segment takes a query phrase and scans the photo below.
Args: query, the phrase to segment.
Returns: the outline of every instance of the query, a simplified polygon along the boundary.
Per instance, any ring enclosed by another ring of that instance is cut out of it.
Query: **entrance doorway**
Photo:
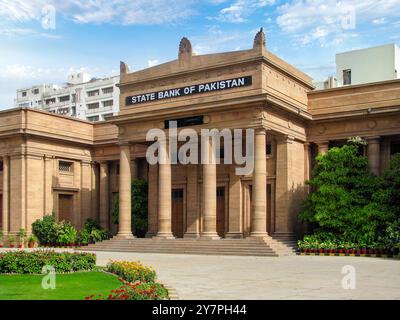
[[[62,221],[62,220],[73,223],[72,222],[73,214],[72,215],[73,209],[73,197],[72,195],[68,195],[60,194],[58,200],[58,221]]]
[[[225,187],[218,187],[217,190],[217,223],[216,221],[217,227],[217,233],[220,237],[224,237],[225,235]]]
[[[172,192],[172,209],[171,226],[173,235],[177,238],[183,238],[184,231],[183,224],[184,199],[184,190],[182,189],[173,189]]]

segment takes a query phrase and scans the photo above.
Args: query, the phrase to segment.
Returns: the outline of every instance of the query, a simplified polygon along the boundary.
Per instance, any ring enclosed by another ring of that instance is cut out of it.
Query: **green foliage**
[[[86,221],[83,228],[79,233],[78,238],[78,242],[85,245],[87,244],[105,240],[110,238],[110,236],[111,236],[109,232],[101,228],[99,224],[94,220],[89,218]]]
[[[63,221],[56,225],[57,233],[57,244],[62,245],[70,244],[74,244],[76,242],[77,236],[77,230],[68,222]]]
[[[144,237],[147,231],[148,223],[148,186],[147,182],[140,180],[133,180],[132,183],[131,194],[132,202],[132,229],[135,235],[139,237]],[[112,217],[112,221],[114,224],[118,224],[119,212],[119,200],[115,199],[112,206],[111,213]]]
[[[57,272],[69,272],[87,270],[91,270],[95,268],[96,262],[96,258],[95,254],[83,253],[56,252],[47,250],[42,250],[33,252],[19,251],[7,252],[0,255],[0,273],[34,274],[39,274],[42,272],[42,268],[47,265],[53,266]]]
[[[389,170],[381,178],[369,173],[367,158],[359,154],[360,140],[351,140],[348,145],[338,148],[333,148],[325,155],[317,155],[317,163],[313,171],[313,178],[308,183],[314,190],[304,202],[300,215],[301,220],[311,223],[317,238],[312,239],[305,237],[305,243],[299,243],[307,246],[309,242],[325,243],[327,238],[337,246],[339,242],[356,244],[360,246],[374,246],[376,242],[391,242],[392,246],[397,239],[396,230],[396,225],[392,225],[393,221],[398,221],[400,206],[400,157],[394,157]]]
[[[24,230],[26,229],[21,228],[19,231],[18,235],[19,243],[22,244],[25,242],[27,235],[26,231]]]
[[[43,219],[39,219],[32,224],[32,231],[35,236],[36,236],[40,244],[53,244],[57,242],[58,233],[55,218],[53,213],[52,215],[47,215],[42,218]]]

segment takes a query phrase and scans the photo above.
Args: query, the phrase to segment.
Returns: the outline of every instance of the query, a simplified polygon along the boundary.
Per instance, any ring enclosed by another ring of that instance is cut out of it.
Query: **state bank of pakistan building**
[[[364,150],[372,172],[379,175],[388,164],[392,153],[399,152],[400,136],[400,80],[389,81],[322,90],[314,90],[310,77],[266,50],[265,35],[262,30],[255,36],[253,48],[248,50],[204,55],[194,55],[189,40],[183,38],[179,46],[179,59],[136,72],[130,72],[126,64],[121,62],[120,93],[120,113],[104,122],[92,123],[27,108],[0,111],[0,224],[4,233],[16,234],[21,227],[30,232],[32,222],[53,211],[58,220],[67,220],[80,229],[87,218],[94,218],[116,235],[112,241],[96,245],[104,249],[119,245],[145,251],[147,247],[168,252],[168,243],[172,247],[181,245],[181,252],[189,252],[200,243],[219,243],[214,250],[225,250],[220,243],[225,243],[229,252],[252,249],[265,242],[265,252],[276,253],[290,240],[302,231],[297,217],[301,203],[308,191],[305,185],[317,154],[326,152],[330,147],[342,144],[350,137],[360,136],[368,142]],[[145,158],[147,146],[146,135],[150,129],[156,128],[168,131],[168,120],[177,120],[179,130],[190,128],[200,132],[202,128],[254,129],[255,164],[251,175],[235,175],[236,165],[214,164],[169,164],[149,165]],[[131,179],[145,179],[148,183],[148,239],[133,239],[131,228]],[[119,226],[112,225],[110,215],[111,203],[119,197]],[[198,247],[204,254],[210,247]]]

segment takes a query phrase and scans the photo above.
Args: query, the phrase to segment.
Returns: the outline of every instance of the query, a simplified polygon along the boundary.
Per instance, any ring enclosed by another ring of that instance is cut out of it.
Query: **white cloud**
[[[122,25],[133,25],[138,24],[149,25],[156,24],[173,23],[186,18],[195,13],[192,8],[193,0],[177,0],[173,1],[163,0],[96,0],[89,1],[85,0],[66,0],[62,1],[48,0],[0,0],[0,17],[13,21],[25,22],[33,20],[41,20],[42,8],[46,5],[53,5],[56,9],[58,15],[61,14],[70,19],[78,23],[94,23],[98,24],[111,23]]]
[[[345,1],[333,0],[293,0],[277,8],[278,13],[277,22],[278,26],[286,33],[294,37],[298,44],[307,45],[316,42],[323,46],[337,45],[342,43],[346,37],[356,37],[358,32],[355,32],[360,25],[374,20],[374,24],[385,22],[388,17],[400,17],[400,11],[398,9],[400,5],[400,0],[349,0]]]
[[[387,22],[386,18],[380,18],[372,20],[372,23],[376,25],[381,25],[386,23]]]
[[[151,60],[148,60],[148,67],[152,67],[159,64],[159,60],[155,59]]]
[[[275,2],[275,0],[235,0],[231,5],[220,10],[219,15],[215,18],[211,19],[216,19],[220,21],[234,23],[241,23],[247,21],[247,18],[258,9],[269,5],[273,5]]]

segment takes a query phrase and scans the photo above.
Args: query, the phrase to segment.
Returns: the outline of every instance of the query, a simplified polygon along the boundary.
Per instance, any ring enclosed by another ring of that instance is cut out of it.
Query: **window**
[[[48,105],[52,104],[56,102],[56,99],[54,98],[50,98],[52,99],[47,99],[46,101],[46,105]]]
[[[66,96],[59,97],[59,101],[61,102],[65,102],[70,100],[70,96],[68,95]]]
[[[87,108],[90,110],[99,108],[99,104],[98,102],[96,103],[87,104]]]
[[[64,161],[59,161],[59,171],[62,172],[72,172],[72,168],[73,164],[72,162]]]
[[[112,107],[113,105],[113,100],[109,100],[101,102],[103,103],[103,107]]]
[[[3,161],[0,161],[0,172],[3,172]]]
[[[103,115],[103,119],[106,120],[108,118],[113,116],[113,114],[111,113],[107,114],[105,114]]]
[[[22,97],[26,97],[27,96],[27,92],[25,91],[22,92]]]
[[[37,88],[33,90],[33,92],[35,95],[39,94],[39,89]]]
[[[99,116],[94,116],[90,117],[87,117],[87,121],[94,122],[99,121]]]
[[[391,142],[391,144],[390,151],[391,155],[396,155],[394,154],[400,153],[400,141],[395,141]]]
[[[99,94],[99,90],[95,90],[91,91],[88,91],[87,93],[88,97],[92,97],[100,95]]]
[[[108,94],[113,93],[113,87],[109,87],[107,88],[103,88],[102,90],[103,94]]]
[[[272,143],[267,143],[266,148],[266,155],[268,156],[272,156],[273,152]]]
[[[351,69],[346,69],[348,70],[343,70],[343,85],[351,85]]]
[[[69,113],[70,109],[68,108],[60,108],[57,110],[57,114],[60,114],[65,115]]]

